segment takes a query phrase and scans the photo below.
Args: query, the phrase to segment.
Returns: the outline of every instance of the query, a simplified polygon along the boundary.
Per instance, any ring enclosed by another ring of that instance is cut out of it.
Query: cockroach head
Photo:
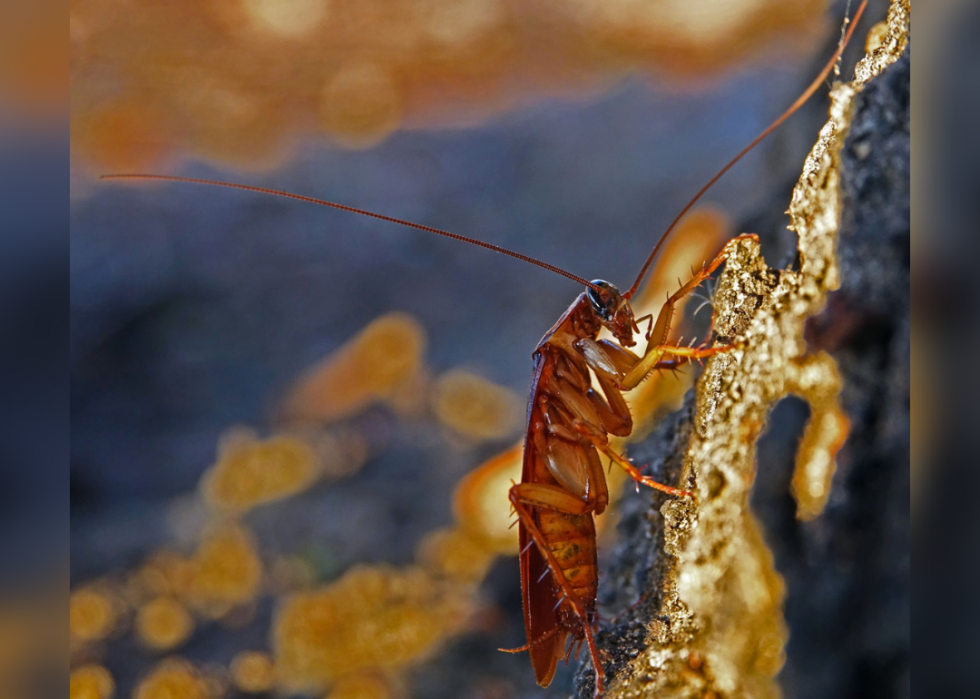
[[[587,290],[588,297],[595,312],[603,325],[611,331],[619,343],[625,346],[632,346],[636,344],[633,338],[636,327],[631,307],[628,302],[614,285],[603,280],[593,280]]]

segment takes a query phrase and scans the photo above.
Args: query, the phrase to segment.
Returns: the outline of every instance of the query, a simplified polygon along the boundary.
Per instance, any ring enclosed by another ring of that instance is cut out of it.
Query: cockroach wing
[[[559,631],[558,608],[560,598],[547,562],[536,545],[532,543],[530,535],[522,521],[519,527],[520,544],[522,553],[520,558],[523,607],[527,643],[531,645],[529,652],[537,682],[542,686],[548,686],[553,678],[558,660],[562,657],[568,632]],[[551,366],[551,353],[545,347],[534,354],[535,364],[529,398],[523,460],[522,483],[540,482],[543,477],[550,480],[544,458],[535,448],[535,430],[544,429],[544,421],[538,404],[539,388],[543,372],[554,370]],[[540,520],[539,511],[535,508],[528,509],[536,523]]]

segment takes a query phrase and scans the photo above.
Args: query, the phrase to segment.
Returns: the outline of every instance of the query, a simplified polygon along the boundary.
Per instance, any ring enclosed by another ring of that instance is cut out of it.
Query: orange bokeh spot
[[[173,598],[161,597],[150,601],[139,609],[134,626],[140,641],[153,650],[162,651],[170,650],[184,643],[194,631],[194,619],[184,606]]]
[[[453,506],[456,519],[471,536],[484,541],[487,548],[499,554],[514,555],[518,550],[518,539],[517,528],[511,526],[515,518],[510,514],[511,510],[508,493],[513,482],[520,482],[523,456],[523,444],[519,444],[485,462],[467,475],[458,485],[454,494]]]
[[[222,616],[235,607],[250,602],[258,594],[262,577],[262,565],[250,533],[238,524],[224,524],[217,526],[206,533],[198,550],[190,561],[192,576],[187,596],[193,606],[212,616]]]
[[[110,699],[115,692],[115,684],[112,676],[107,669],[99,665],[86,665],[71,671],[69,683],[69,689],[70,699]]]
[[[72,121],[71,136],[73,147],[79,147],[96,166],[108,172],[128,172],[149,170],[159,163],[170,150],[167,141],[165,121],[151,106],[139,100],[110,102]]]
[[[460,370],[451,370],[438,378],[432,389],[432,401],[434,412],[440,421],[465,437],[478,441],[498,439],[514,434],[520,426],[524,411],[521,399],[514,393],[474,374]]]
[[[428,534],[420,544],[417,558],[422,566],[440,575],[446,576],[461,583],[478,583],[483,578],[497,553],[489,546],[486,539],[474,537],[465,528],[442,529]]]
[[[319,113],[325,130],[347,145],[358,147],[370,147],[380,142],[401,124],[403,109],[399,86],[390,72],[383,67],[371,62],[353,62],[341,66],[340,70],[326,81],[320,100]]]
[[[331,688],[326,699],[390,699],[394,696],[390,684],[380,677],[373,674],[356,674],[340,678]]]
[[[169,659],[162,662],[146,677],[140,682],[134,693],[134,699],[215,699],[220,693],[214,682],[204,676],[188,661],[177,659]]]
[[[287,497],[303,491],[314,482],[320,470],[317,455],[312,447],[302,439],[286,435],[272,437],[266,440],[258,440],[246,435],[240,435],[227,441],[221,450],[218,462],[202,478],[202,492],[206,501],[215,508],[243,512],[257,505]]]
[[[369,671],[397,671],[432,654],[447,637],[461,628],[468,614],[468,597],[461,589],[435,577],[420,567],[397,569],[384,565],[355,567],[334,583],[316,590],[292,595],[283,601],[274,621],[273,643],[280,684],[291,691],[321,690],[343,676]]]
[[[354,415],[384,396],[420,369],[426,342],[425,332],[419,323],[409,314],[394,312],[378,318],[340,348],[306,373],[291,390],[284,404],[283,413],[289,419],[329,422]]]
[[[255,651],[243,651],[236,655],[231,664],[231,678],[236,688],[247,693],[265,693],[274,687],[276,679],[276,671],[272,660],[268,654]]]
[[[69,603],[69,634],[71,639],[83,642],[100,641],[109,635],[117,623],[118,611],[114,602],[108,593],[89,587],[71,593]]]

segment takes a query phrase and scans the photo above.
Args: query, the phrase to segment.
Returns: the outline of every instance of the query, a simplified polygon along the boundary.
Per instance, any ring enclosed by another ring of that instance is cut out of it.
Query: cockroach
[[[623,293],[605,280],[587,280],[555,266],[505,248],[440,229],[312,197],[237,183],[154,174],[105,174],[101,179],[157,180],[219,186],[289,198],[354,213],[432,233],[504,254],[557,273],[586,287],[532,352],[534,368],[528,401],[521,482],[512,486],[508,496],[519,526],[521,580],[527,645],[506,652],[528,651],[538,684],[548,687],[561,657],[568,658],[586,643],[595,673],[595,698],[603,693],[604,670],[593,631],[598,582],[595,516],[603,512],[609,501],[601,456],[625,470],[636,482],[678,497],[694,497],[694,492],[665,485],[648,477],[610,445],[609,436],[626,437],[632,432],[632,416],[623,395],[654,372],[731,350],[736,344],[685,346],[669,342],[675,304],[710,276],[724,261],[731,243],[668,298],[657,317],[635,318],[630,303],[667,237],[696,202],[737,162],[798,109],[816,91],[836,65],[868,2],[863,0],[831,59],[813,82],[787,110],[732,159],[687,203],[654,245],[632,285]],[[630,350],[644,321],[646,346],[641,356]],[[603,328],[615,339],[598,339]]]

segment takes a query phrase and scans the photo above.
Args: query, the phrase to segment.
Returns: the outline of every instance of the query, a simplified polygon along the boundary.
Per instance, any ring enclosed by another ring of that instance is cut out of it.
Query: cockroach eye
[[[621,297],[615,286],[603,280],[594,280],[589,283],[599,288],[603,291],[598,291],[591,286],[587,288],[588,297],[596,313],[605,320],[611,319],[615,312],[618,301]]]

